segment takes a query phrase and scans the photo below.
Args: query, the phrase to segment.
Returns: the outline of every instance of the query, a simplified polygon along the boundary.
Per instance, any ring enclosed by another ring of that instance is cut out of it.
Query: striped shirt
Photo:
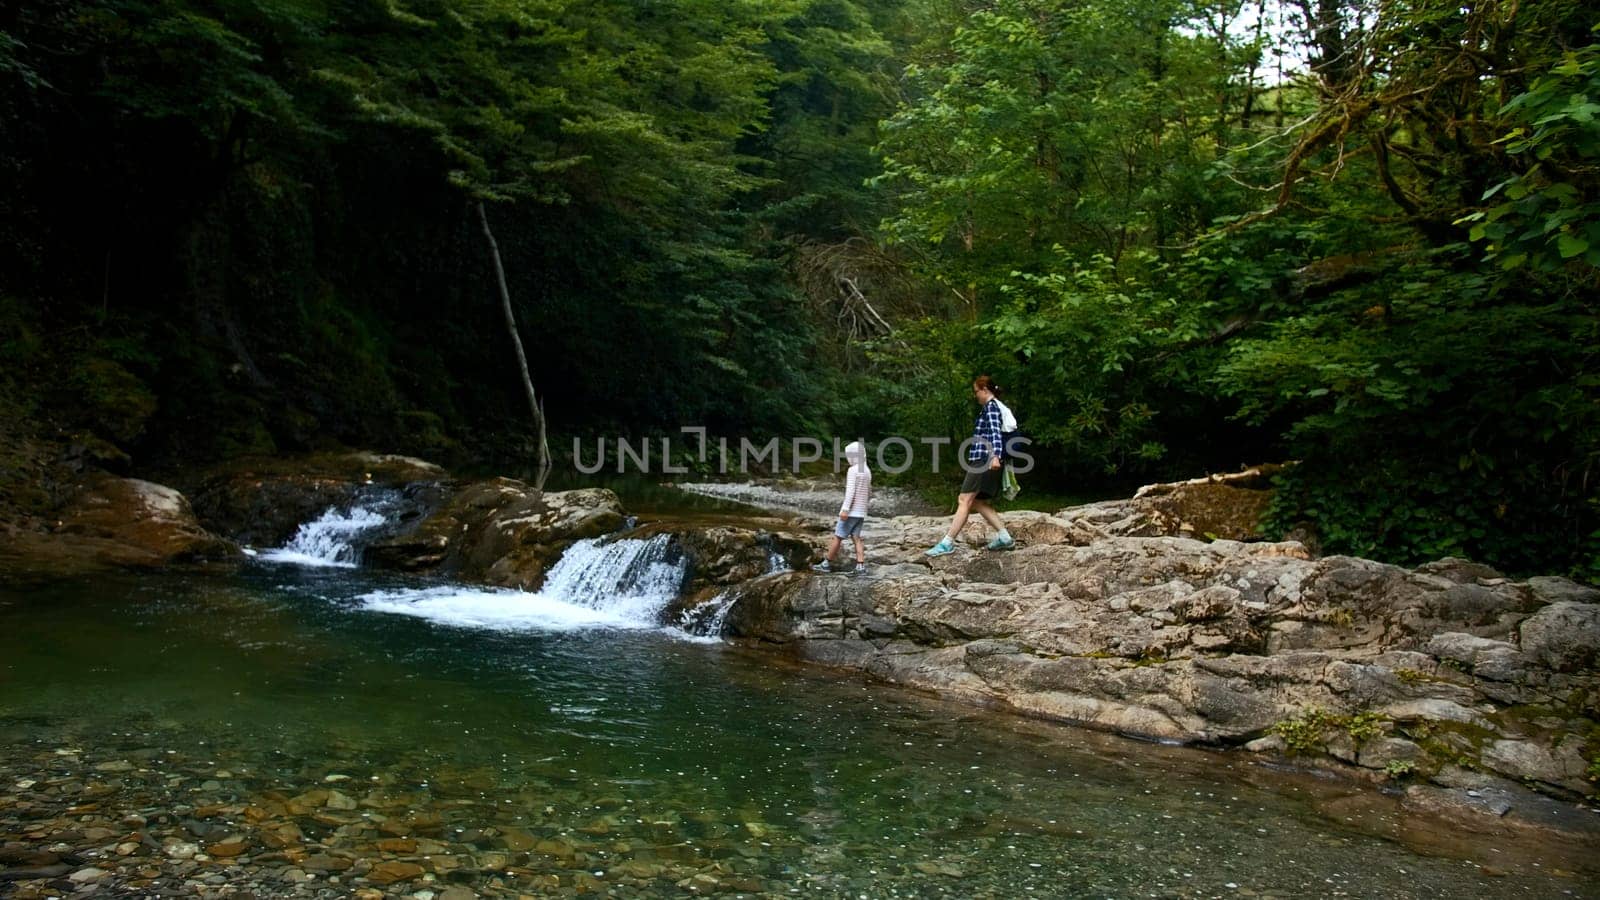
[[[870,469],[863,466],[852,466],[847,473],[845,494],[839,512],[850,517],[866,517],[870,498],[872,477]]]
[[[967,459],[968,463],[980,463],[999,457],[1002,445],[1002,424],[1003,418],[999,402],[993,398],[986,403],[976,419],[972,443],[968,446]]]

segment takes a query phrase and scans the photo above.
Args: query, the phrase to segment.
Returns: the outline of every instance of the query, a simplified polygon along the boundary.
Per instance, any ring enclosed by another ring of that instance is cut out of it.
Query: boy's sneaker
[[[947,536],[943,538],[931,548],[925,552],[925,556],[934,557],[950,554],[954,551],[954,546],[952,541]]]
[[[852,571],[852,575],[858,577],[866,576],[868,573],[868,567],[865,561],[857,564]]]
[[[825,560],[820,563],[815,564],[811,567],[813,571],[820,573],[832,573],[836,571],[831,565],[829,561]]]
[[[1014,549],[1015,545],[1014,539],[1008,535],[998,535],[987,544],[987,549],[993,551]]]

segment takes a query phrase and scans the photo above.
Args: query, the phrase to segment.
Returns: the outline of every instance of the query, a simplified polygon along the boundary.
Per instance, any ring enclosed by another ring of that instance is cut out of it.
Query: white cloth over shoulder
[[[1003,432],[1010,432],[1018,430],[1018,423],[1016,418],[1008,406],[1004,402],[994,399],[1001,413],[1001,427]]]
[[[845,455],[851,464],[846,476],[846,489],[839,513],[851,517],[866,518],[871,492],[872,474],[866,463],[865,450],[859,442],[851,442],[845,449]]]

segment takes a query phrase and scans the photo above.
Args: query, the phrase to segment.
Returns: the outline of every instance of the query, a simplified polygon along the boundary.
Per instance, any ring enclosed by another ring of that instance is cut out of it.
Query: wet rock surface
[[[1514,582],[1486,567],[1451,559],[1413,570],[1347,557],[1315,558],[1300,544],[1113,535],[1079,510],[1007,514],[1018,550],[987,553],[982,525],[970,525],[955,554],[930,560],[920,552],[939,537],[944,520],[906,517],[878,523],[870,551],[873,575],[865,579],[784,573],[759,577],[732,590],[726,632],[822,664],[856,669],[888,681],[1037,716],[1146,738],[1252,748],[1352,768],[1402,785],[1422,783],[1461,766],[1557,797],[1593,799],[1600,752],[1600,593],[1560,578]]]
[[[259,547],[280,547],[300,526],[328,508],[349,505],[366,488],[376,485],[409,489],[417,513],[430,508],[440,501],[448,475],[439,466],[409,457],[354,451],[298,457],[247,458],[194,474],[181,476],[174,482],[191,497],[198,516],[210,529],[247,545]]]
[[[376,566],[410,572],[445,575],[460,579],[532,590],[539,586],[547,569],[577,540],[602,536],[622,528],[627,521],[619,498],[607,489],[587,489],[547,493],[513,479],[501,478],[470,484],[453,492],[438,510],[404,534],[370,545],[366,558]]]
[[[774,523],[776,527],[756,528],[724,524],[660,522],[644,525],[629,532],[629,536],[646,538],[664,534],[670,537],[674,550],[683,555],[687,563],[687,575],[681,594],[663,612],[664,621],[675,622],[692,617],[694,608],[724,595],[732,587],[769,573],[807,567],[813,560],[820,542],[816,536],[798,531],[792,523]]]
[[[143,569],[239,561],[242,557],[237,545],[202,528],[186,497],[170,487],[142,480],[96,473],[78,482],[65,503],[39,531],[13,531],[0,536],[0,561],[11,574],[68,575],[108,568]]]

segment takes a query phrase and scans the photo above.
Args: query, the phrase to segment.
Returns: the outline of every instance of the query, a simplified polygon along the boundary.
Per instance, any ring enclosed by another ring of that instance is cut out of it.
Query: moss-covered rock
[[[209,532],[200,525],[185,497],[172,488],[150,482],[98,474],[87,477],[45,530],[14,531],[0,538],[0,556],[9,571],[43,575],[68,575],[104,568],[162,568],[177,565],[238,562],[242,557],[238,546]]]
[[[116,361],[100,356],[85,356],[76,360],[71,369],[69,383],[82,406],[82,414],[105,438],[120,445],[127,445],[142,435],[148,422],[157,411],[158,401],[154,391],[142,380]]]

